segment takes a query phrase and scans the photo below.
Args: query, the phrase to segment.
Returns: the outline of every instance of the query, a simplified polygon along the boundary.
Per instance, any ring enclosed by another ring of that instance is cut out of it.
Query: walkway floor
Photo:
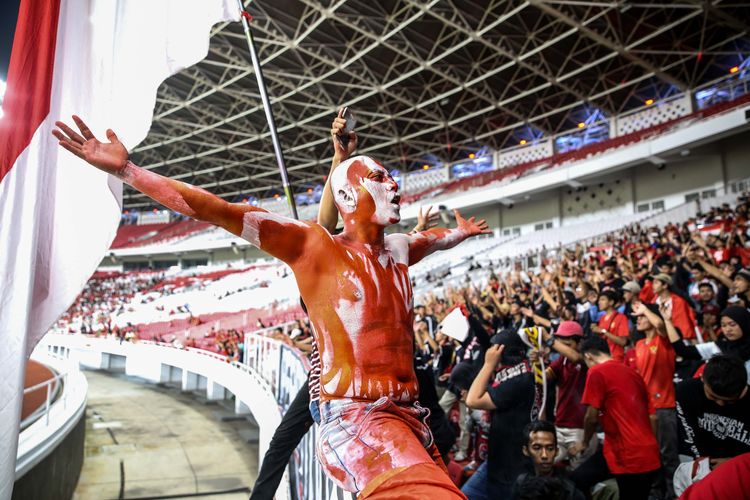
[[[191,393],[182,393],[176,388],[148,383],[139,379],[97,371],[85,371],[89,383],[84,464],[74,497],[75,500],[134,499],[163,496],[206,494],[193,497],[199,499],[246,500],[257,475],[258,442],[249,444],[244,440],[256,430],[246,419],[222,421],[219,416],[233,416],[223,405],[205,402]],[[249,488],[242,492],[223,494],[210,494],[242,487]]]

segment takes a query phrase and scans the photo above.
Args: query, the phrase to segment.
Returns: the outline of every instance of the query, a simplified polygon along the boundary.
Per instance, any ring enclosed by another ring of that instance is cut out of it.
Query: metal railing
[[[309,361],[299,350],[280,341],[266,336],[272,331],[280,327],[287,330],[294,322],[284,324],[245,334],[243,362],[269,385],[283,414],[287,411],[292,401],[306,381],[310,366]],[[315,500],[323,498],[332,498],[354,500],[355,496],[339,489],[325,474],[316,456],[315,445],[317,438],[317,427],[312,426],[295,451],[289,463],[289,478],[291,498],[299,500]]]
[[[77,364],[69,361],[67,349],[52,349],[45,345],[40,345],[31,357],[54,370],[56,374],[51,378],[33,386],[24,389],[24,396],[42,390],[46,391],[46,398],[44,403],[21,423],[21,431],[18,438],[18,447],[16,459],[15,474],[16,479],[20,478],[43,459],[63,441],[84,415],[88,385]]]
[[[78,372],[77,365],[68,363],[63,371],[53,371],[54,376],[37,384],[24,389],[23,394],[24,398],[28,395],[41,390],[45,390],[45,400],[44,404],[36,409],[20,423],[20,430],[22,431],[43,417],[46,425],[50,424],[50,410],[53,404],[59,402],[65,410],[67,407],[67,394],[63,389],[67,383],[68,377],[71,372]],[[64,362],[64,358],[54,353],[48,353],[47,355]]]

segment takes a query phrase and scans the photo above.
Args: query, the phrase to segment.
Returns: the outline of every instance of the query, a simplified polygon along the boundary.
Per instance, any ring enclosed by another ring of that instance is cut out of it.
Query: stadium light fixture
[[[307,191],[307,193],[312,193],[313,191],[313,189],[312,188],[308,188]]]
[[[428,170],[430,168],[428,164],[424,164],[422,168],[424,169],[422,170]]]
[[[522,145],[522,146],[527,144],[527,140],[523,139],[521,140],[520,140],[519,144]]]
[[[645,102],[646,105],[649,106],[653,104],[654,102],[654,100],[652,99],[647,99]]]
[[[477,156],[473,153],[470,153],[468,156],[469,159],[473,159]]]
[[[739,71],[739,67],[738,66],[734,66],[729,70],[730,74],[734,74],[738,72]]]
[[[585,127],[585,123],[583,122],[579,122],[581,123],[577,123],[579,124],[577,125],[579,129],[581,129]]]

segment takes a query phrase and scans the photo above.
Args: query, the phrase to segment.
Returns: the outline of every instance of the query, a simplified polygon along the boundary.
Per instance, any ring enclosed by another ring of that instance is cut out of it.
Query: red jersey
[[[652,281],[646,280],[639,294],[640,301],[647,303],[653,303],[655,300],[655,296],[653,290]]]
[[[600,318],[598,325],[601,329],[620,337],[629,337],[629,329],[627,317],[623,314],[616,311],[610,314],[606,314]],[[612,341],[607,337],[605,337],[613,359],[620,362],[624,362],[625,356],[625,352],[624,347],[618,345]]]
[[[562,355],[551,364],[550,369],[554,372],[557,388],[557,399],[555,419],[555,423],[558,427],[579,429],[583,429],[583,420],[585,408],[581,401],[582,395],[585,387],[587,370],[584,362],[573,363]]]
[[[672,306],[672,321],[675,327],[678,327],[684,339],[696,339],[696,319],[695,312],[683,298],[675,294],[671,294],[668,302],[671,302]],[[655,302],[660,304],[662,301],[656,298]]]
[[[664,337],[657,335],[653,338],[639,340],[635,346],[635,368],[645,382],[653,409],[668,408],[675,408],[675,389],[673,379],[675,368],[675,353],[669,341]]]
[[[743,499],[750,498],[750,483],[747,479],[750,475],[750,452],[737,456],[718,466],[708,475],[685,490],[680,498],[682,500],[725,499]]]
[[[649,400],[645,385],[639,374],[630,368],[619,362],[608,361],[589,368],[587,380],[582,402],[599,410],[601,424],[605,434],[603,453],[609,468],[613,474],[634,474],[652,471],[660,467],[660,459],[659,448],[651,427],[648,410]]]

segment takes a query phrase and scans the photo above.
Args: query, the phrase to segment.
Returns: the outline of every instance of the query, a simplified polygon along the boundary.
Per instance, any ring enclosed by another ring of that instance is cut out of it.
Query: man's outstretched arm
[[[392,235],[388,238],[405,238],[408,244],[409,260],[409,265],[414,265],[425,257],[436,251],[449,249],[457,245],[470,237],[482,234],[492,234],[484,220],[476,221],[474,217],[468,219],[464,219],[458,210],[454,210],[457,223],[457,227],[453,229],[441,228],[433,228],[413,234],[403,235]]]
[[[165,177],[137,166],[128,160],[127,150],[111,129],[106,132],[110,143],[98,141],[80,117],[72,117],[82,134],[79,134],[62,122],[55,122],[59,129],[52,132],[62,147],[103,171],[116,176],[139,191],[168,208],[187,216],[217,225],[236,235],[244,238],[268,253],[290,264],[298,258],[303,249],[306,236],[310,229],[308,225],[285,217],[270,213],[263,209],[244,204],[232,204],[200,188]]]

